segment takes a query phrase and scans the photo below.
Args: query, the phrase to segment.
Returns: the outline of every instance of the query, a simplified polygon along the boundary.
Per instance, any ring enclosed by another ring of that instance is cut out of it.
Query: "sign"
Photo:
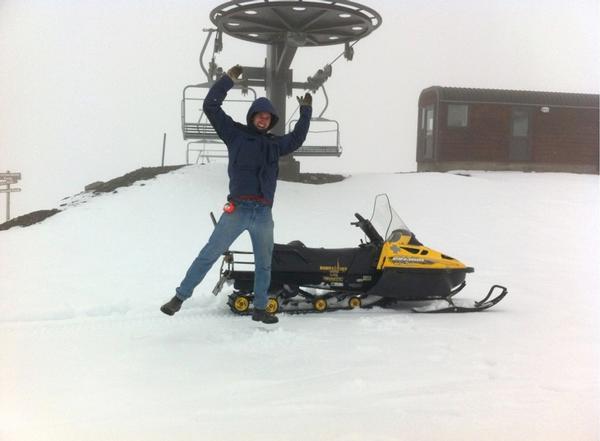
[[[0,173],[0,179],[5,178],[13,180],[13,179],[20,180],[21,178],[21,173],[15,173],[8,172],[4,173]]]
[[[10,219],[10,194],[14,192],[20,192],[22,188],[11,188],[11,184],[16,184],[21,178],[21,173],[17,172],[11,173],[9,169],[4,173],[0,173],[0,185],[6,186],[6,188],[0,188],[0,193],[6,193],[6,221],[8,222]]]
[[[17,183],[17,181],[21,179],[21,173],[12,173],[9,171],[5,172],[7,173],[0,173],[0,184],[6,185],[7,184],[13,184]]]

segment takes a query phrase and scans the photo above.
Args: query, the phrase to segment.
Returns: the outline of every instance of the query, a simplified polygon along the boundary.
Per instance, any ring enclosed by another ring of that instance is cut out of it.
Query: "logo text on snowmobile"
[[[432,264],[433,262],[429,260],[421,258],[411,257],[397,256],[395,256],[391,258],[392,262],[400,264]]]
[[[343,278],[340,274],[348,271],[348,267],[344,266],[341,266],[338,259],[336,265],[321,265],[318,270],[329,273],[325,276],[323,276],[323,280],[327,282],[342,282]]]
[[[336,273],[345,272],[349,269],[345,266],[341,266],[338,259],[336,266],[320,266],[319,269],[321,271],[328,271],[332,273]]]

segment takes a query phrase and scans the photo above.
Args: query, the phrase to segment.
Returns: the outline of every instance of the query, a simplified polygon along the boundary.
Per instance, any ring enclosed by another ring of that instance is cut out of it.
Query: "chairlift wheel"
[[[322,297],[318,297],[313,300],[313,308],[318,312],[323,312],[328,308],[328,304],[326,298]]]
[[[354,309],[361,308],[362,304],[362,302],[360,298],[356,296],[349,297],[348,304],[351,309]]]

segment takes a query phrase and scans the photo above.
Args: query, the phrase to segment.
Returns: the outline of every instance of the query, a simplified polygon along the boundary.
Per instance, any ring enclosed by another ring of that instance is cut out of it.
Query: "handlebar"
[[[351,226],[352,225],[359,227],[370,240],[372,242],[376,244],[383,244],[383,239],[379,233],[376,230],[369,220],[367,220],[358,213],[355,213],[355,217],[359,220],[356,222],[351,222]]]
[[[358,220],[358,222],[351,222],[351,225],[355,226],[360,227],[360,224],[365,222],[366,221],[359,213],[355,213],[354,215]]]

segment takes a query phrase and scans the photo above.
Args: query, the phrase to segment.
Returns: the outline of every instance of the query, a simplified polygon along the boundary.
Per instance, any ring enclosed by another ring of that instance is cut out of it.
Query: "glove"
[[[238,64],[229,69],[226,74],[234,81],[238,80],[243,71],[243,67]]]
[[[307,92],[304,97],[299,96],[298,95],[297,100],[300,106],[312,106],[312,96],[311,94]]]

